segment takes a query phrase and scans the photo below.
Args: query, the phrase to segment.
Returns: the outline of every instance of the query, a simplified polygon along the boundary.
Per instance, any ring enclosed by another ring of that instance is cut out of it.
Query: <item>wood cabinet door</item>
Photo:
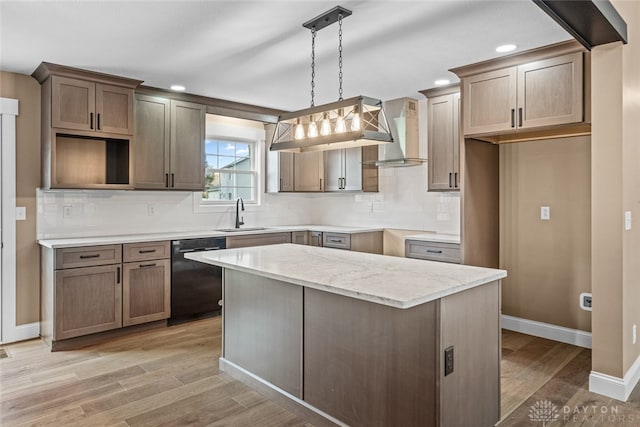
[[[56,76],[52,76],[52,98],[51,113],[52,127],[57,128],[80,130],[95,130],[95,83],[87,81],[70,78]]]
[[[512,129],[515,129],[515,120],[516,98],[517,93],[516,82],[517,75],[516,68],[514,67],[479,74],[463,79],[463,92],[464,96],[463,115],[463,123],[464,135],[484,134]]]
[[[324,171],[323,152],[306,152],[304,153],[296,153],[294,157],[294,183],[295,191],[310,192],[318,192],[324,190],[323,181]]]
[[[132,263],[124,263],[123,268],[123,326],[127,326],[170,318],[170,259],[163,259]]]
[[[362,156],[363,148],[361,147],[353,147],[353,148],[342,149],[343,178],[342,189],[348,191],[358,191],[362,190],[362,162],[363,154]]]
[[[454,187],[454,157],[455,139],[454,130],[454,106],[458,107],[454,102],[453,94],[429,98],[428,103],[428,187],[429,191],[440,190],[452,190]]]
[[[55,274],[55,323],[54,340],[60,340],[104,331],[122,327],[122,295],[121,268],[119,264],[113,265],[57,270]]]
[[[570,54],[526,64],[518,67],[518,128],[528,128],[582,122],[583,118],[583,56],[582,52]]]
[[[200,191],[204,190],[204,177],[205,159],[204,152],[205,130],[205,106],[188,102],[171,100],[171,130],[170,153],[170,165],[169,188],[177,190],[183,190]]]
[[[308,245],[309,241],[309,238],[308,233],[305,229],[305,231],[295,231],[291,233],[291,243],[304,245]]]
[[[168,188],[169,183],[170,131],[170,99],[137,94],[135,105],[135,154],[134,158],[135,166],[134,174],[135,178],[135,189],[161,189]]]
[[[454,189],[459,190],[461,181],[460,170],[460,130],[461,126],[460,121],[460,115],[462,106],[460,93],[452,93],[453,103],[453,119],[452,123],[453,131],[453,137],[452,141],[453,147],[453,162],[454,184]]]
[[[344,149],[339,149],[335,150],[323,151],[324,171],[324,191],[338,191],[342,190],[342,181],[344,177]]]
[[[294,153],[284,152],[278,153],[279,171],[279,191],[285,191],[287,192],[294,191]]]
[[[95,98],[96,102],[96,130],[100,132],[112,133],[128,135],[132,135],[134,130],[133,115],[133,101],[134,93],[133,89],[116,86],[101,84],[96,84],[95,88],[96,92]]]

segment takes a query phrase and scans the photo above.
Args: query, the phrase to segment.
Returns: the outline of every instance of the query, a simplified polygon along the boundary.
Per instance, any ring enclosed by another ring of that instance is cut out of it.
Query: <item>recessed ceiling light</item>
[[[186,90],[185,86],[179,85],[171,85],[170,88],[171,90],[178,91],[184,91]]]
[[[446,79],[439,79],[434,82],[435,85],[440,86],[447,85],[451,83],[450,80]]]
[[[495,52],[502,53],[509,52],[514,50],[518,47],[514,44],[507,44],[499,46],[495,49],[497,51]]]

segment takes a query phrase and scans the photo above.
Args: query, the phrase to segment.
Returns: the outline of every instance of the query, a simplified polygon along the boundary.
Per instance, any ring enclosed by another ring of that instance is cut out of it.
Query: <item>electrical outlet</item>
[[[592,294],[590,293],[581,293],[579,297],[579,304],[581,309],[588,311],[592,311]]]
[[[454,369],[454,348],[455,347],[451,346],[444,350],[444,357],[445,361],[444,362],[444,376],[448,376],[449,374],[453,373]]]
[[[632,328],[632,343],[635,345],[637,341],[637,326],[635,323]]]
[[[63,218],[72,218],[73,214],[73,209],[72,205],[64,205],[63,208]]]
[[[26,207],[22,206],[18,206],[17,208],[16,206],[16,211],[15,220],[18,221],[22,221],[26,220]]]
[[[548,206],[542,206],[540,209],[540,219],[543,220],[550,220],[550,207]]]
[[[156,214],[156,205],[154,204],[148,204],[148,216],[155,216]]]

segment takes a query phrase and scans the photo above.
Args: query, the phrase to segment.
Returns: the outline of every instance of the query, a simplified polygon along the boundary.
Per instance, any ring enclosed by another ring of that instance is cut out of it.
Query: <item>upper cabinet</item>
[[[44,188],[119,189],[129,189],[133,187],[133,136],[134,131],[133,112],[133,92],[141,81],[77,69],[43,62],[31,75],[41,84],[42,96],[42,149],[43,165],[42,184]]]
[[[342,149],[326,151],[324,152],[325,170],[325,191],[362,191],[362,147],[356,147]]]
[[[163,189],[197,191],[204,190],[204,151],[205,129],[205,107],[198,104],[147,95],[137,94],[135,106],[136,116],[135,189]]]
[[[306,152],[304,153],[295,153],[294,158],[294,191],[301,192],[319,192],[324,190],[324,171],[323,152]]]
[[[460,136],[459,130],[460,126],[459,118],[460,104],[460,98],[459,87],[455,86],[444,89],[435,89],[422,91],[428,98],[428,118],[427,122],[428,128],[428,191],[458,191],[460,187],[459,154]]]
[[[73,78],[62,77],[54,75],[52,79],[51,114],[51,126],[57,128],[92,131],[128,135],[132,135],[134,127],[133,122],[133,98],[134,90],[130,88],[104,84]]]
[[[543,139],[545,135],[580,134],[587,131],[579,126],[589,122],[589,81],[583,77],[588,70],[588,55],[582,47],[572,42],[565,42],[549,47],[537,49],[499,59],[452,70],[462,78],[463,135],[493,142],[515,142],[508,137],[483,138],[490,135],[519,134],[531,139]]]

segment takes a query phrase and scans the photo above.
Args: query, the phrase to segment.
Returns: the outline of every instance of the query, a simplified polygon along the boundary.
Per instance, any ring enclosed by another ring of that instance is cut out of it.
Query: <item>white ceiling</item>
[[[458,79],[447,69],[496,57],[495,46],[514,42],[520,51],[569,39],[569,35],[530,0],[398,1],[294,1],[14,1],[0,0],[0,69],[30,75],[42,60],[144,80],[146,85],[167,88],[172,84],[182,84],[192,93],[269,107],[293,110],[307,107],[310,102],[310,73],[311,35],[302,23],[339,4],[353,11],[353,15],[344,19],[344,98],[362,94],[384,100],[405,96],[422,98],[416,91],[433,87],[437,78]],[[338,98],[337,38],[338,26],[334,24],[318,32],[316,42],[316,104],[334,101]]]

